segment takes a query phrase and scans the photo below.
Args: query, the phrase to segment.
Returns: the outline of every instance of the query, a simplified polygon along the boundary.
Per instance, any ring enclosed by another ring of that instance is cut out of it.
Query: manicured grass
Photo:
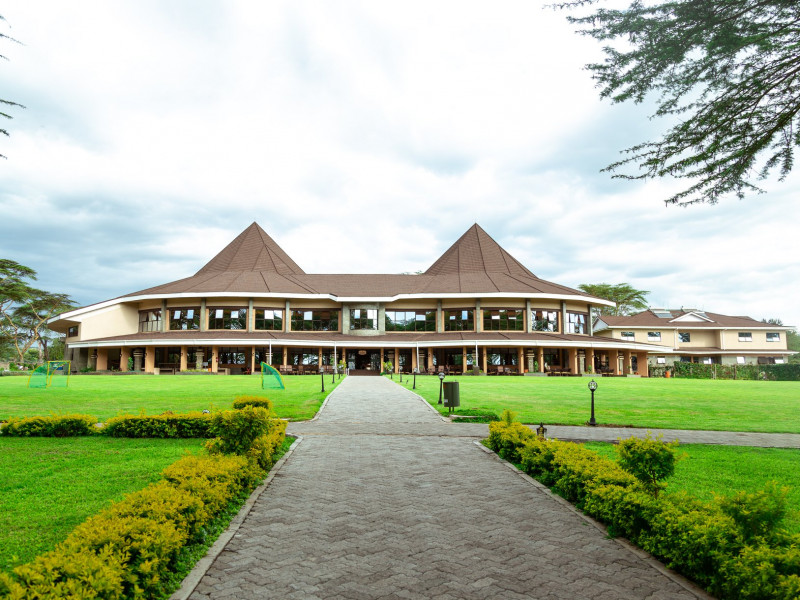
[[[800,450],[687,444],[679,446],[679,453],[686,455],[677,463],[675,475],[668,480],[667,492],[683,491],[695,497],[706,500],[712,499],[714,494],[728,496],[738,491],[756,492],[763,489],[767,482],[774,481],[790,488],[787,505],[790,509],[784,524],[790,531],[800,533],[800,454]],[[616,458],[613,444],[592,442],[585,445],[610,458]]]
[[[130,492],[136,491],[159,479],[161,471],[188,452],[197,453],[205,440],[119,439],[98,436],[89,438],[0,438],[0,568],[1,572],[31,560],[36,556],[51,549],[62,540],[80,523]]]
[[[596,420],[601,425],[612,425],[659,428],[800,433],[800,382],[791,382],[626,378],[596,378],[599,387],[595,393]],[[499,414],[506,408],[516,412],[519,420],[526,423],[581,425],[588,421],[590,413],[589,377],[541,377],[459,376],[444,379],[460,382],[461,409],[481,410]],[[439,380],[434,376],[418,376],[416,391],[445,415],[448,409],[438,404]]]
[[[136,375],[115,376],[109,375],[77,375],[70,377],[68,388],[27,388],[27,377],[0,377],[0,419],[25,416],[46,415],[52,413],[81,413],[94,415],[102,421],[121,413],[138,413],[157,414],[168,411],[179,412],[208,409],[228,409],[237,395],[263,395],[271,399],[278,417],[298,420],[312,418],[327,395],[341,380],[337,378],[333,385],[329,374],[325,379],[326,394],[321,393],[321,376],[288,376],[284,378],[286,389],[261,389],[261,376],[214,376],[168,375],[158,376]]]

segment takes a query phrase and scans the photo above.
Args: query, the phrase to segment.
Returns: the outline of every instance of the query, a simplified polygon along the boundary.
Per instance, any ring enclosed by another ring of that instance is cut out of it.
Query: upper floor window
[[[679,332],[678,334],[678,338],[679,342],[683,343],[687,343],[691,341],[691,337],[689,332]]]
[[[281,331],[283,330],[283,310],[277,309],[255,309],[255,321],[254,326],[256,330]]]
[[[567,333],[584,334],[587,332],[586,325],[587,317],[587,313],[567,312]]]
[[[161,324],[162,322],[160,309],[151,309],[153,310],[141,311],[139,313],[139,332],[156,332],[161,331]]]
[[[386,331],[427,331],[432,332],[436,331],[436,320],[437,310],[399,311],[391,311],[387,310],[385,313],[385,327]]]
[[[446,310],[444,313],[444,327],[445,331],[474,331],[474,311],[470,309],[463,310]]]
[[[483,310],[483,327],[485,331],[524,331],[524,318],[522,310],[503,309],[495,310]]]
[[[209,308],[209,329],[243,330],[247,329],[247,308]]]
[[[169,327],[170,330],[196,330],[200,328],[200,311],[198,307],[192,308],[169,308],[169,314],[170,318]]]
[[[77,326],[72,326],[68,328],[67,335],[69,337],[73,337],[78,336],[79,330],[79,326],[75,325]]]
[[[352,330],[378,330],[378,313],[377,309],[350,309],[350,323],[349,328]]]
[[[648,332],[647,337],[648,335],[648,341],[661,341],[661,332],[654,332],[650,331],[652,332]]]
[[[293,310],[292,315],[291,326],[293,331],[337,331],[339,327],[338,324],[338,311],[326,310]]]
[[[622,332],[621,333],[621,339],[625,341],[633,341],[635,340],[635,336],[634,332],[630,331],[624,331]]]
[[[739,332],[738,335],[738,341],[743,342],[752,342],[752,333],[750,332]]]
[[[556,332],[559,330],[558,325],[558,312],[555,310],[539,309],[531,310],[531,315],[532,327],[534,331],[539,331]]]
[[[780,340],[780,333],[778,332],[767,332],[766,335],[766,341],[769,342],[779,342]]]

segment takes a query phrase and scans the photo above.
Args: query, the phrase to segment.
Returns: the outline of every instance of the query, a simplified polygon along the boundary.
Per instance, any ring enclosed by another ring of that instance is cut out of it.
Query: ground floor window
[[[247,366],[247,360],[250,350],[249,348],[229,347],[222,347],[218,349],[218,364],[221,366],[226,365]]]
[[[494,349],[490,348],[486,350],[487,365],[517,365],[518,361],[518,355],[516,351],[512,349]]]
[[[314,365],[315,366],[319,364],[319,354],[317,349],[307,348],[297,348],[290,350],[290,357],[289,364],[296,366],[310,366]]]

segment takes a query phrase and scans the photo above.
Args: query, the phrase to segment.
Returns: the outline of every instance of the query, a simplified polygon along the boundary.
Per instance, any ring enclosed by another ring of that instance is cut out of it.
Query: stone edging
[[[193,592],[214,561],[224,549],[235,534],[250,512],[256,502],[286,461],[303,439],[301,436],[296,436],[295,440],[287,451],[270,470],[265,480],[250,495],[240,510],[232,520],[228,527],[217,539],[207,552],[205,556],[200,559],[184,579],[179,589],[170,596],[169,600],[187,600]]]
[[[661,562],[648,553],[623,538],[609,538],[621,547],[664,575],[669,579],[690,593],[694,594],[699,600],[716,600],[696,584],[674,571],[668,568]],[[534,478],[528,475],[509,462],[501,458],[497,454],[486,447],[479,441],[472,441],[478,448],[502,463],[531,485],[562,506],[578,516],[587,523],[602,532],[604,536],[609,537],[606,526],[580,511],[570,502],[554,493],[546,486]]]

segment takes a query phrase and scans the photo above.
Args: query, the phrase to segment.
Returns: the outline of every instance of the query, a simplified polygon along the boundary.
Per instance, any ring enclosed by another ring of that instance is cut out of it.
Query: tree
[[[616,307],[603,307],[599,309],[599,314],[604,314],[616,316],[620,316],[629,315],[647,308],[646,295],[650,293],[649,291],[635,289],[628,283],[611,284],[603,283],[598,284],[582,284],[577,287],[585,292],[594,296],[612,301],[616,303]]]
[[[25,353],[37,344],[42,347],[45,361],[48,359],[48,344],[52,338],[46,326],[47,320],[53,316],[75,306],[74,302],[65,294],[52,293],[34,288],[27,283],[27,279],[36,280],[36,272],[32,269],[8,259],[0,259],[0,337],[10,342],[20,362],[24,362]]]
[[[800,146],[800,3],[795,0],[658,0],[648,3],[633,0],[626,10],[599,10],[587,16],[568,16],[569,21],[579,26],[578,32],[606,43],[604,62],[587,65],[598,85],[601,97],[620,103],[628,101],[640,103],[650,96],[656,95],[655,117],[670,117],[678,120],[658,141],[643,142],[624,151],[627,157],[604,168],[615,173],[614,177],[634,180],[666,176],[688,179],[689,187],[665,200],[667,204],[715,203],[722,197],[732,193],[741,199],[748,192],[763,193],[752,181],[761,180],[776,169],[781,181],[792,171],[795,147]],[[555,5],[571,9],[596,3],[600,0],[578,0]],[[638,166],[638,174],[617,173],[621,167]]]
[[[0,98],[0,104],[9,107],[16,107],[25,108],[24,106],[18,103]],[[18,43],[18,41],[0,32],[0,39],[6,39]],[[11,115],[3,111],[0,111],[0,116],[7,119],[14,119]],[[0,133],[8,137],[9,135],[8,131],[4,128],[0,127]],[[6,21],[4,17],[0,14],[0,21]],[[0,55],[0,58],[8,60],[4,55]],[[0,154],[0,158],[6,158],[4,155]]]

